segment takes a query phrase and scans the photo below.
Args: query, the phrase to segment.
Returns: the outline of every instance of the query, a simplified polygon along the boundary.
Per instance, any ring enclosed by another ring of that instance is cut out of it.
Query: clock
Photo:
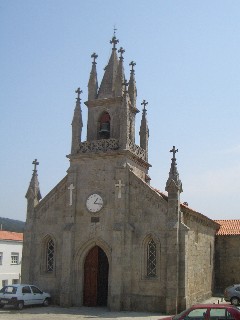
[[[95,193],[93,193],[87,198],[86,202],[86,206],[89,211],[93,213],[95,213],[101,210],[103,206],[103,200],[101,196]]]

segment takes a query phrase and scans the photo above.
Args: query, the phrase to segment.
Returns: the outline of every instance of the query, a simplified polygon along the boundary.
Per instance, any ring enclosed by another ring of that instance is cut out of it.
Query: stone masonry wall
[[[197,218],[193,215],[189,214],[184,214],[184,222],[189,228],[186,241],[187,242],[186,249],[186,301],[187,299],[186,308],[193,304],[201,301],[211,296],[213,287],[214,254],[214,241],[215,229],[206,223],[206,221]]]
[[[224,236],[216,236],[216,242],[215,265],[215,289],[214,287],[215,292],[222,295],[226,287],[231,285],[235,283],[240,283],[240,235],[230,235]]]
[[[166,307],[165,305],[166,297],[166,249],[166,232],[167,202],[160,197],[157,193],[133,174],[131,174],[130,185],[131,183],[129,222],[133,228],[132,232],[131,259],[131,291],[129,292],[130,296],[132,310],[159,311],[164,311]],[[151,278],[147,276],[147,244],[149,239],[153,239],[156,244],[157,250],[157,272],[156,277]]]

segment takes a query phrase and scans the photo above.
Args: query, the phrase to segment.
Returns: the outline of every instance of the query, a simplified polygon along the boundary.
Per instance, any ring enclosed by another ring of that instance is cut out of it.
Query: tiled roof
[[[0,231],[0,240],[8,240],[23,241],[23,233],[19,233],[7,231]]]
[[[220,228],[217,233],[217,235],[240,235],[240,220],[215,220],[219,225],[220,223]]]

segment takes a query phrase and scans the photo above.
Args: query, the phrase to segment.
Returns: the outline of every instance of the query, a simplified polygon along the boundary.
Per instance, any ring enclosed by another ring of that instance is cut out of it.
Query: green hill
[[[23,232],[25,224],[25,222],[17,220],[6,218],[4,218],[0,217],[0,230],[6,231],[19,232]]]

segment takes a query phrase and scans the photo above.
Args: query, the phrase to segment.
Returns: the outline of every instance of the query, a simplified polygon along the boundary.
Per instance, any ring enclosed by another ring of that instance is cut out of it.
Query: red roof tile
[[[19,233],[7,231],[0,231],[0,240],[8,240],[23,241],[23,233]]]
[[[220,228],[217,233],[217,235],[240,235],[240,220],[216,220],[214,221],[220,224]]]

